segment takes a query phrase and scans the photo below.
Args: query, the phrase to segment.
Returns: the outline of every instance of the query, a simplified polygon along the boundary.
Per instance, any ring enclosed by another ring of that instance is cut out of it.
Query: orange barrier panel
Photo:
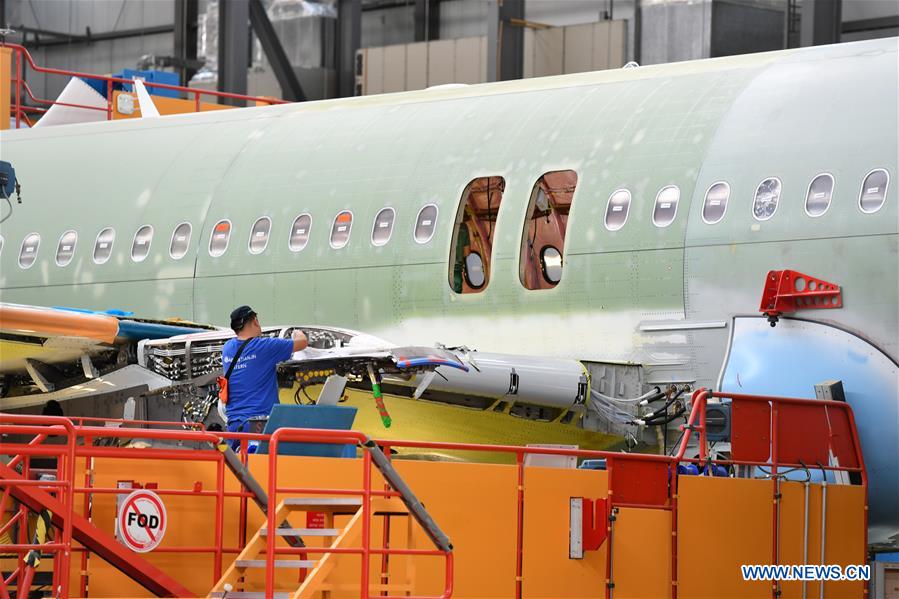
[[[767,582],[744,582],[739,568],[740,564],[767,564],[772,562],[772,509],[773,481],[692,476],[680,476],[678,484],[678,599],[718,599],[734,597],[771,597],[771,585]]]

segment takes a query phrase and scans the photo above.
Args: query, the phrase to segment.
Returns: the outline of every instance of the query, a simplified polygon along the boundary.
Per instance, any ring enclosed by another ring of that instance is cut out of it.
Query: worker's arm
[[[293,353],[304,349],[308,346],[308,341],[306,336],[302,330],[297,329],[293,331]]]

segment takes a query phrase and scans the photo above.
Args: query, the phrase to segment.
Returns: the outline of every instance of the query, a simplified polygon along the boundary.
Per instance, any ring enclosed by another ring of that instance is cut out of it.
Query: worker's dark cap
[[[244,305],[232,311],[230,315],[231,323],[231,328],[236,331],[239,331],[251,319],[257,315],[255,311],[250,306]]]

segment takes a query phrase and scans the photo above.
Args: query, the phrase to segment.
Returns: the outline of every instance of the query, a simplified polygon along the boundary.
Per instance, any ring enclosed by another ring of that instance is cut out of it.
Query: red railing
[[[106,120],[113,120],[113,91],[116,84],[133,84],[133,80],[102,75],[38,66],[26,48],[20,44],[2,43],[0,47],[12,49],[12,65],[15,76],[11,79],[13,100],[10,111],[15,120],[15,127],[19,128],[24,121],[30,128],[33,124],[27,113],[44,114],[52,105],[57,105],[106,113]],[[102,81],[105,85],[106,107],[101,107],[61,102],[37,97],[26,82],[24,70],[25,65],[36,73]],[[200,112],[203,97],[214,103],[224,99],[245,102],[255,105],[261,103],[272,105],[288,103],[284,100],[185,87],[144,81],[145,87],[175,91],[184,99],[194,99],[194,112]],[[25,96],[33,105],[24,103]]]
[[[780,562],[780,470],[785,469],[821,470],[826,479],[827,471],[857,474],[865,492],[864,519],[864,546],[867,547],[868,521],[867,476],[853,412],[848,403],[829,400],[815,400],[717,392],[700,388],[692,396],[691,412],[675,460],[705,466],[710,476],[713,466],[748,466],[771,469],[765,475],[773,480],[772,541],[772,565]],[[727,399],[732,409],[731,460],[712,459],[709,455],[708,430],[706,418],[706,407],[710,398]],[[673,517],[672,546],[672,598],[677,599],[677,521]],[[822,440],[819,445],[804,443],[787,451],[782,450],[781,437],[786,427],[800,440]],[[694,432],[698,434],[698,458],[687,458],[686,454]],[[677,509],[677,476],[672,478],[671,491],[673,510]],[[777,582],[772,585],[772,597],[776,599],[782,593]]]
[[[39,425],[33,425],[34,417],[3,414],[4,422],[19,423],[12,427],[16,433],[35,436],[30,443],[16,446],[16,455],[6,466],[10,468],[22,467],[22,479],[1,480],[4,489],[0,505],[0,517],[6,514],[7,503],[13,487],[34,487],[55,494],[66,506],[61,534],[53,543],[32,544],[28,538],[28,508],[23,504],[0,529],[0,535],[12,529],[14,524],[18,524],[18,542],[7,545],[0,545],[0,554],[11,552],[18,553],[17,567],[5,579],[0,574],[0,594],[8,598],[7,587],[16,579],[17,596],[23,596],[21,590],[30,587],[35,569],[26,563],[26,555],[33,550],[52,553],[55,564],[53,571],[53,589],[58,589],[60,596],[67,597],[69,593],[69,569],[72,541],[72,516],[74,508],[74,484],[76,431],[70,420],[60,417],[39,417]],[[56,459],[55,480],[35,480],[29,477],[31,456],[50,456]],[[65,445],[40,445],[51,436],[65,439]],[[0,433],[7,427],[0,425]]]
[[[842,402],[718,393],[702,389],[693,394],[691,414],[677,456],[618,453],[603,451],[387,440],[375,442],[389,455],[390,448],[486,452],[514,455],[517,472],[517,518],[515,574],[515,597],[522,598],[526,454],[605,458],[608,481],[607,519],[620,506],[672,511],[672,598],[677,598],[677,466],[685,462],[709,467],[704,474],[712,476],[711,465],[767,467],[775,483],[775,494],[783,468],[803,468],[857,474],[859,483],[867,488],[867,477],[851,407]],[[367,597],[371,557],[393,555],[443,555],[446,560],[446,578],[443,598],[452,594],[453,569],[452,552],[371,547],[370,500],[374,497],[396,497],[397,491],[372,489],[371,454],[364,450],[361,462],[363,469],[362,489],[313,489],[279,486],[277,456],[280,442],[351,444],[365,443],[366,437],[358,432],[302,429],[280,429],[271,435],[140,429],[133,429],[76,427],[69,445],[52,450],[68,452],[67,468],[73,466],[75,458],[85,458],[89,470],[94,458],[193,460],[216,462],[216,489],[153,489],[160,495],[183,495],[216,497],[214,544],[207,546],[156,548],[157,552],[215,554],[213,584],[221,578],[223,554],[238,554],[246,544],[247,500],[253,497],[242,485],[239,491],[224,491],[225,465],[221,453],[215,450],[157,448],[135,449],[90,446],[95,437],[135,437],[215,444],[221,438],[239,440],[243,462],[247,463],[247,444],[251,441],[269,442],[268,475],[268,530],[276,529],[275,515],[279,494],[354,495],[363,497],[363,546],[359,548],[302,548],[274,547],[275,534],[267,536],[266,591],[271,596],[274,580],[274,559],[277,554],[319,553],[352,553],[362,555],[361,577],[363,597]],[[733,409],[732,426],[744,434],[732,437],[732,459],[712,459],[709,453],[705,411],[709,397],[729,400]],[[240,497],[239,547],[222,547],[223,500],[230,497]],[[783,442],[780,432],[798,418],[815,434],[802,436],[803,446]],[[17,432],[38,435],[31,445],[16,445],[16,453],[41,455],[44,448],[33,447],[49,432],[42,426],[15,427]],[[72,498],[74,493],[123,493],[121,489],[92,487],[86,474],[84,487],[65,487]],[[812,465],[800,455],[821,456],[821,450],[840,459],[839,465],[822,460]],[[606,552],[607,585],[605,595],[612,597],[612,550]],[[28,424],[54,424],[66,419],[45,420],[41,417],[29,417]],[[698,439],[697,457],[686,456],[695,434]],[[777,559],[779,530],[775,518],[773,558]],[[753,445],[744,440],[762,438]],[[74,445],[76,439],[84,439],[84,445]],[[0,431],[10,428],[0,421]]]

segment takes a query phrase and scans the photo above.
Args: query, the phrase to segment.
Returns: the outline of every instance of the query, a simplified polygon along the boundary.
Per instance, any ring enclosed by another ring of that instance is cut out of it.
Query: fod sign
[[[120,539],[124,545],[136,552],[143,553],[151,551],[157,547],[164,537],[167,521],[165,506],[158,495],[148,490],[136,490],[130,494],[121,502],[117,517],[118,528],[120,532]]]

